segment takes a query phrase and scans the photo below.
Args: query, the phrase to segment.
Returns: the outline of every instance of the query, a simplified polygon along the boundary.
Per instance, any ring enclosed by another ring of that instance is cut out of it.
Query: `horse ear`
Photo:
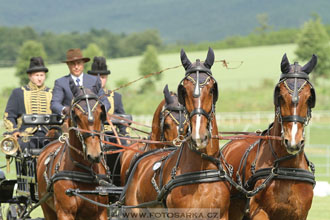
[[[286,52],[283,56],[281,63],[281,69],[282,73],[288,73],[290,70],[290,64],[286,54]]]
[[[73,77],[70,77],[69,82],[69,86],[71,91],[73,95],[73,97],[77,97],[79,94],[79,89],[75,84],[72,78]]]
[[[308,74],[313,70],[317,63],[317,56],[314,54],[313,53],[311,60],[306,64],[302,67],[302,71]]]
[[[168,88],[168,87],[167,83],[166,86],[165,86],[163,91],[165,98],[165,100],[166,104],[170,104],[173,103],[173,99]]]
[[[98,94],[101,88],[101,81],[99,76],[96,78],[98,78],[95,83],[92,87],[91,91],[95,94]]]
[[[209,47],[208,53],[206,59],[204,63],[204,66],[209,69],[211,69],[212,65],[213,65],[214,61],[215,58],[213,49]]]
[[[185,69],[186,70],[190,68],[192,64],[191,63],[186,54],[183,48],[182,47],[180,56],[181,58],[181,62],[183,66]]]

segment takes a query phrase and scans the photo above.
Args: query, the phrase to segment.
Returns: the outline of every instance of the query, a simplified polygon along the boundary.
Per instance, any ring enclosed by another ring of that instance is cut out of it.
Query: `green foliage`
[[[97,56],[104,56],[103,53],[103,52],[97,44],[93,43],[92,43],[88,45],[88,46],[83,52],[84,57],[88,57],[92,60],[89,62],[85,63],[84,68],[85,72],[86,72],[91,69],[92,62],[94,57]]]
[[[147,49],[148,45],[152,45],[156,47],[160,47],[162,43],[159,35],[157,30],[146,30],[146,31],[139,33],[133,33],[124,38],[123,39],[120,43],[120,47],[126,49],[122,50],[124,49],[121,50],[122,56],[126,56],[139,55],[141,51],[145,51]]]
[[[178,44],[167,45],[163,50],[163,52],[175,52],[180,51],[181,48],[185,48],[185,50],[194,51],[199,51],[210,46],[214,49],[220,49],[237,48],[258,46],[265,45],[273,45],[294,43],[297,35],[299,31],[298,29],[280,29],[282,30],[265,32],[263,34],[257,33],[252,33],[246,36],[232,36],[219,41],[211,42],[206,42],[190,44],[176,43]],[[329,31],[330,33],[330,28]]]
[[[269,17],[267,13],[262,13],[264,14],[258,14],[257,16],[257,20],[259,25],[256,29],[255,27],[255,32],[258,34],[263,35],[272,28],[270,27],[269,22]]]
[[[20,85],[24,85],[28,83],[29,82],[28,75],[26,72],[29,66],[31,57],[36,57],[41,56],[44,60],[44,62],[47,58],[47,57],[42,44],[32,40],[29,40],[24,43],[19,52],[19,54],[17,58],[16,67],[16,71],[15,75],[20,79]]]
[[[161,69],[158,58],[157,51],[155,47],[151,45],[148,45],[146,51],[144,52],[142,60],[139,66],[139,73],[141,76],[145,76],[151,73],[157,72],[161,70]],[[148,91],[153,91],[155,88],[155,84],[154,86],[155,81],[162,79],[160,74],[156,74],[156,75],[150,77],[146,79],[144,79],[144,83],[140,89],[140,93],[144,93]]]
[[[79,48],[84,50],[91,44],[103,50],[103,55],[110,58],[139,55],[143,53],[146,49],[147,45],[153,45],[158,48],[162,47],[162,42],[157,30],[145,30],[147,31],[133,33],[128,35],[124,34],[114,34],[107,30],[103,29],[100,30],[92,29],[88,32],[84,33],[75,32],[58,34],[48,31],[40,33],[36,33],[32,28],[28,27],[20,28],[0,27],[0,66],[13,66],[18,55],[20,48],[25,41],[30,40],[35,40],[39,42],[43,45],[44,49],[48,56],[48,63],[57,63],[65,60],[65,54],[68,49],[73,48]]]
[[[21,28],[15,27],[0,27],[0,58],[1,56],[0,66],[13,66],[17,57],[20,48],[25,41],[30,40],[38,40],[38,36],[36,32],[30,27],[25,27]]]
[[[312,54],[316,54],[318,57],[318,63],[316,67],[313,71],[313,81],[316,81],[316,78],[321,77],[330,77],[330,56],[329,37],[324,26],[323,25],[320,18],[317,17],[305,23],[298,37],[297,41],[298,47],[295,53],[299,59],[304,60],[302,61],[307,61],[311,58]]]

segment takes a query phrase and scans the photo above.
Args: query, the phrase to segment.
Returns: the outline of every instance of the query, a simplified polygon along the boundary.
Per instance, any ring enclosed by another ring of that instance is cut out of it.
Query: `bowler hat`
[[[90,58],[86,57],[83,57],[83,55],[80,49],[78,48],[74,48],[76,49],[69,49],[66,54],[66,60],[62,62],[66,62],[64,63],[80,60],[84,60],[82,61],[86,62],[90,61]]]
[[[43,57],[33,57],[30,59],[30,63],[29,67],[26,72],[28,73],[39,72],[48,72],[48,69],[45,67],[44,62],[42,58]]]
[[[96,75],[98,74],[103,75],[107,75],[111,73],[110,70],[107,69],[106,61],[104,57],[94,57],[92,65],[91,70],[87,71],[88,74]]]

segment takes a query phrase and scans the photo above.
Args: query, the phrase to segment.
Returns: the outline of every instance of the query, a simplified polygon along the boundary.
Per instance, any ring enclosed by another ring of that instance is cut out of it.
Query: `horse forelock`
[[[85,95],[95,95],[95,93],[91,90],[87,88],[83,87],[80,87],[79,92],[80,93],[73,98],[76,98],[81,97]],[[77,106],[78,104],[80,109],[81,107],[82,109],[87,115],[88,111],[88,108],[86,99],[83,98],[77,102]],[[88,103],[91,109],[90,108],[91,112],[95,108],[98,101],[97,99],[88,99]]]

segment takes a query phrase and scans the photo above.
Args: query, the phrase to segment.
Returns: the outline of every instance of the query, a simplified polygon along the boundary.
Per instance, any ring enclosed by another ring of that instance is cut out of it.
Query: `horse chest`
[[[312,188],[309,184],[299,183],[297,184],[293,181],[284,181],[282,180],[278,181],[274,180],[266,189],[266,190],[256,196],[252,201],[252,206],[256,204],[268,213],[270,219],[304,219],[308,212],[310,208],[313,195]]]
[[[205,207],[211,207],[215,208],[219,207],[223,198],[222,192],[219,188],[219,183],[211,183],[209,184],[198,184],[188,185],[180,187],[173,189],[171,193],[168,197],[168,204],[173,207],[194,207],[198,208]]]

